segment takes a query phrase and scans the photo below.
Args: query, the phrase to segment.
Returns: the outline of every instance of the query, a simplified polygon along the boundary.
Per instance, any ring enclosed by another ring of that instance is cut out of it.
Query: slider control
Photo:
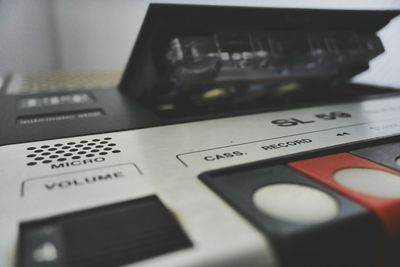
[[[155,195],[144,198],[97,208],[29,222],[25,222],[20,225],[17,266],[22,267],[103,267],[118,266],[131,263],[181,249],[190,247],[191,243],[172,215]]]

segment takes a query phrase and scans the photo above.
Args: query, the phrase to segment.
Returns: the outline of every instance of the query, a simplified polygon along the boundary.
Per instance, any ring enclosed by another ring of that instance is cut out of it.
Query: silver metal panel
[[[209,189],[198,178],[199,174],[208,170],[350,143],[395,135],[400,132],[400,96],[346,104],[324,106],[250,115],[111,133],[5,146],[0,148],[0,175],[2,184],[0,190],[0,266],[13,267],[14,249],[17,238],[17,226],[19,222],[88,208],[143,196],[155,193],[176,216],[185,231],[194,244],[193,248],[176,252],[140,262],[136,266],[278,266],[270,241]],[[86,161],[68,158],[64,161],[44,164],[41,158],[36,165],[28,166],[32,159],[26,156],[32,153],[29,147],[53,146],[59,143],[63,144],[95,139],[103,140],[110,137],[120,152],[94,156]],[[116,172],[121,174],[116,177],[89,184],[84,182],[85,178],[104,176]],[[278,126],[283,122],[289,126]]]

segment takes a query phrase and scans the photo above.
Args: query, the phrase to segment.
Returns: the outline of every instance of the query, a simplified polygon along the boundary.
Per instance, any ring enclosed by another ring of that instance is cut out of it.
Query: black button
[[[123,265],[181,249],[190,247],[192,244],[172,215],[156,196],[150,196],[144,198],[92,209],[20,224],[20,233],[18,249],[18,267],[51,267],[55,266],[70,267],[82,267],[86,266],[107,267]]]

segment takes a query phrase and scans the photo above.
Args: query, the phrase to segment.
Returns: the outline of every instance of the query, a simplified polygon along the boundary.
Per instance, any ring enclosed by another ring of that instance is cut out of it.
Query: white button
[[[336,182],[345,187],[352,190],[357,192],[379,197],[394,198],[400,198],[400,177],[394,174],[380,170],[363,168],[346,168],[338,171],[334,174],[334,178]]]
[[[58,258],[57,248],[50,242],[46,242],[42,244],[33,251],[33,258],[34,262],[52,262],[57,260]]]
[[[267,215],[278,219],[294,223],[307,224],[312,224],[325,222],[331,220],[337,216],[339,212],[339,208],[337,202],[329,195],[319,190],[306,186],[295,184],[275,184],[262,187],[255,192],[253,196],[253,202],[258,209]]]

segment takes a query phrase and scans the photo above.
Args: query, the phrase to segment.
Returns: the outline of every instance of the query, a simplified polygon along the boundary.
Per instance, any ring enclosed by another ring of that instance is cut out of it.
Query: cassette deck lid
[[[323,102],[334,99],[340,101],[385,91],[385,89],[355,85],[349,81],[352,77],[369,69],[369,61],[385,52],[385,47],[376,33],[400,13],[396,11],[322,10],[200,6],[154,4],[150,6],[120,85],[121,91],[134,97],[162,117],[175,118],[237,112],[256,109],[294,106],[300,103]]]

